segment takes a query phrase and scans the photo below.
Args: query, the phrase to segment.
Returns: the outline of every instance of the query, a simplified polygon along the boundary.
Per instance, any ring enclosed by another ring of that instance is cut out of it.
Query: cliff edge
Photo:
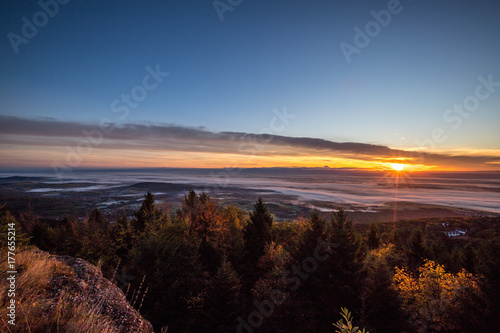
[[[122,333],[129,332],[154,333],[152,325],[141,316],[139,312],[130,305],[122,291],[114,284],[102,276],[102,272],[95,266],[84,260],[67,256],[54,256],[34,248],[30,248],[16,254],[15,296],[9,295],[10,282],[7,280],[6,253],[1,253],[0,312],[2,318],[8,318],[9,311],[14,313],[16,319],[12,322],[0,321],[1,332],[35,332],[39,331],[70,332],[91,332]],[[15,302],[15,310],[7,309],[13,298]]]

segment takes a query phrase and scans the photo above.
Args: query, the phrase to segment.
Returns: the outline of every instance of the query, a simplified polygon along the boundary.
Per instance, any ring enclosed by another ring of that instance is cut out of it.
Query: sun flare
[[[394,170],[399,171],[403,170],[406,166],[405,164],[393,163],[391,163],[391,166]]]

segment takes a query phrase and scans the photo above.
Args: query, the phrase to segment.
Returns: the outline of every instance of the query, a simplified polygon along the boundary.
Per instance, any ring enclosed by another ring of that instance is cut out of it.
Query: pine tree
[[[330,226],[317,214],[312,214],[309,228],[304,234],[299,251],[290,269],[290,274],[286,275],[288,286],[293,292],[288,306],[289,310],[289,325],[288,330],[297,331],[326,332],[331,330],[332,322],[341,307],[346,306],[353,309],[360,309],[359,292],[362,285],[361,272],[363,265],[364,254],[361,247],[361,238],[354,230],[352,224],[343,210],[339,208],[339,212],[334,212]],[[293,313],[301,313],[294,317]]]
[[[148,315],[152,324],[158,328],[168,323],[169,331],[180,332],[191,332],[200,330],[190,330],[186,327],[196,324],[199,312],[190,310],[189,300],[200,295],[206,278],[200,266],[198,258],[198,242],[188,235],[189,226],[181,220],[173,222],[165,218],[164,223],[154,223],[151,227],[147,227],[144,232],[138,235],[135,244],[128,256],[132,270],[129,275],[140,277],[146,275],[146,281],[149,288],[148,294],[144,301],[144,309],[149,309]],[[133,287],[138,282],[137,278],[132,283]]]
[[[317,317],[319,322],[318,327],[318,331],[325,331],[331,324],[331,317],[333,319],[339,308],[347,306],[352,309],[360,309],[360,300],[359,295],[362,282],[362,272],[364,255],[361,245],[361,236],[354,231],[352,222],[348,217],[344,210],[341,208],[333,214],[331,222],[331,228],[328,234],[328,242],[333,245],[326,261],[319,263],[317,272],[311,273],[312,277],[307,282],[311,281],[314,288],[314,294],[316,298],[315,304],[319,313]]]
[[[240,279],[229,261],[224,257],[220,266],[217,271],[216,275],[210,281],[206,294],[205,311],[207,331],[212,332],[227,332],[236,330],[237,323],[236,319],[241,313],[242,308],[241,287]]]
[[[250,263],[256,263],[263,254],[266,245],[270,243],[272,234],[272,230],[273,218],[268,209],[260,197],[256,203],[255,202],[254,208],[250,215],[250,219],[249,223],[245,229],[244,237],[245,243],[245,249],[247,254],[247,258]]]
[[[309,331],[313,332],[318,331],[318,320],[322,314],[324,307],[324,303],[318,303],[318,297],[323,291],[321,290],[327,282],[328,276],[324,266],[330,257],[331,251],[335,251],[335,249],[331,249],[326,246],[320,246],[320,242],[325,245],[328,243],[331,231],[324,218],[319,215],[318,212],[312,212],[307,222],[303,233],[299,234],[300,240],[295,252],[293,254],[293,258],[283,274],[286,285],[286,290],[290,299],[284,305],[284,309],[279,309],[282,311],[284,320],[280,318],[276,319],[284,327],[284,331],[290,332]],[[328,325],[331,329],[331,320]],[[307,272],[305,271],[304,266],[306,266]]]
[[[154,195],[148,191],[142,204],[139,210],[134,213],[136,219],[133,222],[135,229],[141,232],[143,231],[148,223],[151,223],[160,216],[160,212],[155,206],[155,202]]]
[[[257,263],[264,253],[265,247],[271,242],[272,236],[272,231],[273,217],[260,197],[254,205],[254,209],[250,214],[250,219],[245,229],[244,236],[245,245],[244,250],[244,261],[243,265],[248,275],[247,287],[251,287],[259,277],[259,274],[257,270]]]
[[[486,292],[491,303],[489,311],[491,314],[488,321],[492,331],[500,327],[500,255],[499,257],[500,249],[500,239],[497,235],[495,238],[483,241],[477,252],[476,272],[486,278],[485,282],[482,286],[483,290]]]
[[[76,221],[71,219],[67,216],[63,216],[63,217],[55,231],[56,231],[57,239],[58,253],[75,256],[81,248],[81,237],[78,235],[78,231],[82,231],[80,227],[79,229]]]
[[[378,235],[378,231],[379,231],[378,227],[374,224],[372,223],[370,226],[370,228],[367,235],[367,243],[369,250],[377,249],[379,247],[380,243],[380,238]]]
[[[186,219],[190,222],[191,230],[192,232],[198,220],[199,206],[199,198],[195,191],[191,189],[188,194],[189,195],[184,196],[183,204],[181,209],[178,214],[180,218]]]
[[[199,247],[198,253],[199,255],[199,260],[204,269],[213,274],[217,269],[217,268],[221,263],[221,254],[218,250],[216,246],[213,242],[209,241],[207,237],[203,237]]]
[[[112,261],[115,255],[114,243],[110,231],[110,226],[98,208],[94,208],[90,213],[88,217],[85,221],[80,235],[82,242],[82,246],[80,250],[80,254],[83,258],[92,262],[95,264],[99,259],[103,259],[105,261]]]
[[[325,241],[330,237],[329,233],[330,231],[325,219],[318,214],[318,212],[313,212],[310,216],[306,229],[302,235],[297,250],[294,254],[294,258],[295,262],[300,262],[306,258],[314,255],[316,247],[318,246],[318,239]],[[321,254],[324,255],[324,250],[323,248]]]
[[[113,227],[113,231],[114,241],[116,245],[116,253],[120,258],[127,255],[132,248],[134,244],[135,240],[135,233],[132,226],[130,222],[126,216],[120,216],[116,221]]]
[[[90,213],[88,219],[87,218],[87,223],[90,228],[94,228],[100,231],[105,232],[109,230],[110,226],[108,222],[105,218],[102,213],[98,208],[94,208]]]
[[[406,252],[409,261],[409,265],[411,269],[415,269],[419,267],[428,256],[428,252],[424,242],[424,236],[422,230],[419,228],[413,231],[410,236],[407,243],[406,248]]]
[[[463,248],[462,267],[466,269],[469,272],[473,274],[475,273],[475,267],[477,259],[476,251],[475,250],[471,243],[469,241]]]
[[[373,330],[379,332],[400,332],[405,331],[403,324],[404,315],[401,311],[401,307],[396,290],[393,288],[392,283],[395,265],[394,261],[398,255],[393,244],[389,244],[378,248],[369,252],[365,258],[363,272],[366,272],[366,278],[362,287],[361,299],[362,303],[359,309],[361,319]]]

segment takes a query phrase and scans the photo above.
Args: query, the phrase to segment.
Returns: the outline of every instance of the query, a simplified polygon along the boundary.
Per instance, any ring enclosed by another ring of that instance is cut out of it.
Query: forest
[[[139,209],[131,216],[118,212],[113,219],[106,218],[96,207],[83,218],[64,216],[56,220],[39,218],[29,211],[0,211],[2,234],[0,241],[2,252],[6,247],[6,230],[9,223],[16,223],[18,246],[33,246],[53,254],[82,258],[100,267],[105,277],[122,289],[128,299],[153,326],[156,332],[201,332],[360,332],[364,329],[369,332],[494,332],[500,324],[500,217],[471,217],[443,219],[418,219],[388,223],[354,224],[342,207],[330,213],[313,212],[310,216],[277,222],[263,199],[257,199],[252,210],[246,211],[235,205],[221,205],[207,194],[191,191],[184,196],[181,208],[163,212],[156,207],[154,195],[148,192]],[[466,230],[458,236],[449,236],[445,230]]]

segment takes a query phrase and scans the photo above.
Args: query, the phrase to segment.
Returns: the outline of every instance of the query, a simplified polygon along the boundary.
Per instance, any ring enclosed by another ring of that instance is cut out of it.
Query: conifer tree
[[[368,249],[371,250],[378,248],[380,244],[380,238],[378,235],[378,228],[375,224],[371,223],[370,228],[367,235],[367,241]]]
[[[206,319],[207,331],[212,332],[227,332],[236,330],[237,322],[237,318],[241,313],[242,308],[241,287],[240,279],[229,261],[224,257],[221,264],[214,277],[210,281],[206,294],[206,308],[205,313]]]
[[[266,245],[270,243],[272,234],[273,217],[260,197],[255,204],[253,210],[250,215],[250,220],[245,229],[244,237],[245,243],[245,248],[247,256],[247,260],[251,263],[256,263],[263,254]]]
[[[317,237],[320,230],[319,226],[323,224],[320,218],[313,215],[311,219],[312,225],[311,230],[318,229],[317,234],[307,236],[307,231],[305,236],[309,243],[307,247],[312,252],[303,254],[301,273],[297,273],[298,277],[303,276],[300,287],[296,292],[298,302],[304,304],[300,307],[305,308],[302,320],[309,321],[315,324],[310,331],[326,331],[332,326],[331,322],[340,307],[345,306],[354,309],[360,309],[359,292],[361,284],[361,272],[363,265],[364,254],[361,247],[361,237],[354,231],[352,222],[342,208],[332,214],[331,226],[325,225],[324,236]],[[315,248],[322,249],[328,249],[320,253],[319,260],[315,258]],[[312,257],[317,260],[317,267],[304,263],[312,261]]]
[[[109,231],[111,227],[98,208],[94,208],[90,213],[88,217],[84,223],[83,228],[81,231],[82,246],[80,250],[80,255],[95,264],[99,259],[103,259],[105,262],[110,261],[115,256],[115,252],[113,240]]]
[[[476,251],[475,250],[471,243],[469,241],[463,248],[462,267],[468,271],[469,272],[473,274],[475,273],[475,266],[477,259]]]
[[[134,244],[135,238],[135,234],[132,226],[130,222],[126,216],[118,217],[113,228],[114,241],[116,245],[116,254],[120,257],[127,255]]]
[[[155,202],[154,195],[148,191],[142,204],[139,210],[134,213],[135,217],[134,224],[135,229],[141,232],[143,231],[148,223],[151,223],[160,216],[160,212],[155,206]]]
[[[90,213],[88,218],[87,221],[89,228],[93,228],[98,230],[101,231],[106,231],[108,230],[110,226],[108,222],[104,217],[102,213],[98,208],[94,208]]]
[[[272,236],[272,231],[273,217],[260,197],[254,205],[254,209],[250,214],[250,218],[244,232],[244,240],[245,244],[244,251],[244,262],[242,263],[248,279],[246,282],[247,287],[251,287],[259,277],[259,273],[257,267],[257,263],[264,253],[265,247],[271,242]]]
[[[191,189],[188,194],[184,196],[182,208],[179,212],[179,217],[189,220],[191,227],[192,231],[198,220],[199,202],[199,198],[195,191]]]
[[[403,320],[404,316],[401,310],[401,305],[399,301],[397,292],[392,285],[392,281],[394,274],[395,261],[399,255],[392,243],[378,248],[369,252],[364,261],[364,267],[363,271],[367,275],[362,286],[362,291],[360,296],[362,301],[361,307],[357,310],[360,314],[361,320],[374,331],[387,332],[400,332],[405,331]]]
[[[424,236],[422,230],[419,228],[413,231],[410,236],[407,243],[406,248],[406,252],[409,261],[409,265],[411,269],[417,269],[423,262],[428,256],[428,252],[424,242]]]
[[[308,228],[303,235],[299,249],[289,270],[285,277],[291,291],[290,295],[291,299],[287,304],[288,312],[288,331],[301,331],[324,332],[331,331],[332,323],[340,307],[347,306],[353,309],[360,309],[359,292],[362,284],[361,276],[364,254],[361,247],[361,238],[354,230],[351,222],[343,210],[339,209],[333,216],[329,224],[316,213],[311,214]],[[300,316],[294,316],[293,313],[300,313]]]

